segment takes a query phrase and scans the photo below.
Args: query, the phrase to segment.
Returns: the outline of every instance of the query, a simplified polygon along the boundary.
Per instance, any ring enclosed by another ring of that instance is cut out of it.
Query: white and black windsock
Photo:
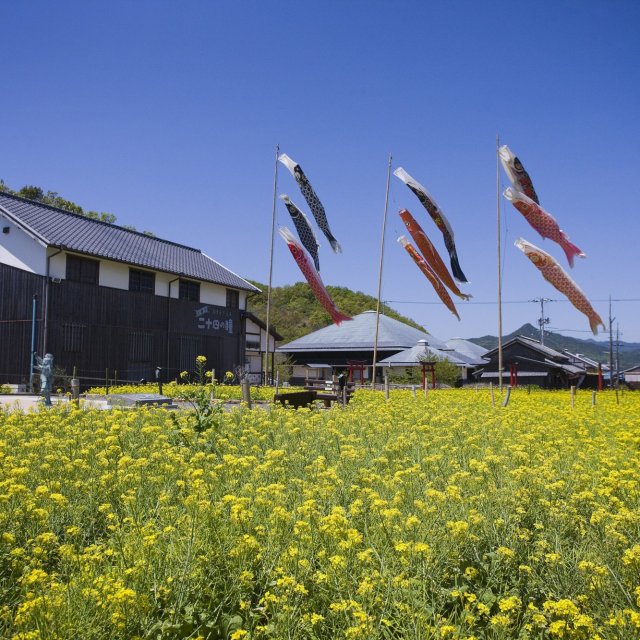
[[[314,191],[302,169],[295,161],[285,154],[281,154],[277,159],[287,167],[297,181],[299,188],[309,207],[319,227],[327,238],[332,248],[335,253],[342,253],[342,248],[331,232],[323,205]]]
[[[452,272],[455,279],[462,283],[467,283],[468,281],[460,266],[457,254],[452,227],[442,211],[428,191],[418,182],[411,177],[401,166],[394,171],[394,175],[407,185],[407,186],[416,196],[431,217],[442,234],[447,251],[449,255]]]
[[[316,270],[320,271],[319,259],[318,252],[319,244],[307,217],[289,198],[286,194],[279,196],[283,201],[288,211],[295,226],[302,245],[309,253],[313,259]]]

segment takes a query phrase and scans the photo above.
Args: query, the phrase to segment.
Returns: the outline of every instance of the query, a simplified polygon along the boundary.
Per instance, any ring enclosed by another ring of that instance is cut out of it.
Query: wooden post
[[[510,398],[511,389],[512,389],[511,385],[508,385],[507,388],[505,397],[503,401],[502,406],[505,407],[508,405]]]
[[[253,408],[252,407],[251,397],[250,390],[250,384],[249,379],[245,377],[241,382],[242,394],[242,401],[246,403],[249,409]]]
[[[592,391],[592,403],[591,401],[592,406],[596,406],[596,390]]]
[[[118,382],[118,371],[116,370],[115,369],[114,376],[113,386],[117,386]]]
[[[619,398],[618,389],[616,386],[615,390],[616,400],[616,404],[619,404]]]
[[[573,384],[570,389],[571,399],[571,405],[572,409],[574,408],[575,404],[575,398],[576,388]]]
[[[71,389],[72,399],[74,403],[78,406],[79,402],[79,380],[77,377],[77,370],[75,365],[73,371],[71,382]]]
[[[415,385],[412,385],[411,388],[413,397],[416,398],[416,390]]]
[[[495,398],[493,384],[494,383],[490,382],[490,389],[492,406],[495,407]]]
[[[389,372],[385,371],[384,376],[384,386],[385,398],[388,402],[389,398],[389,384],[388,373]]]

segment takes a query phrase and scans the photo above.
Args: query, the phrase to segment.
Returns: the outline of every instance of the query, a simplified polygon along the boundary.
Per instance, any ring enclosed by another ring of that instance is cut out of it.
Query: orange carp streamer
[[[407,229],[430,268],[433,270],[440,280],[445,285],[456,295],[464,300],[469,300],[472,296],[461,292],[457,286],[442,259],[422,228],[408,210],[402,209],[399,214]]]
[[[593,334],[598,335],[598,325],[606,328],[602,320],[592,307],[585,294],[563,269],[551,255],[522,238],[518,238],[514,243],[531,261],[540,271],[545,279],[555,288],[566,296],[575,308],[587,316]]]
[[[404,247],[416,264],[431,283],[441,300],[454,315],[460,320],[457,310],[449,294],[433,269],[429,266],[425,260],[413,246],[408,241],[405,236],[400,236],[397,241]]]

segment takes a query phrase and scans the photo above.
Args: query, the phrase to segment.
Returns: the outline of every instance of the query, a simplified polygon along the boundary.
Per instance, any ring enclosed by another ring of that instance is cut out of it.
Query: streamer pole
[[[498,311],[498,366],[499,388],[500,393],[502,392],[503,380],[502,381],[503,363],[502,338],[502,319],[501,296],[501,227],[500,204],[500,170],[499,147],[499,134],[496,137],[496,200],[497,222],[497,289]]]
[[[277,191],[279,144],[277,144],[275,150],[274,181],[272,211],[272,217],[270,247],[269,271],[266,312],[266,334],[265,355],[264,378],[264,384],[268,383],[269,366],[270,340],[270,312],[272,284],[273,262],[274,241],[276,213]],[[271,370],[273,374],[273,364],[274,356],[272,356],[272,365]]]
[[[379,270],[376,311],[376,322],[373,357],[372,370],[372,389],[375,389],[377,354],[379,327],[379,319],[381,300],[381,292],[385,236],[389,194],[390,180],[392,161],[392,155],[390,152],[388,162],[388,171],[385,198],[381,242],[379,266]]]

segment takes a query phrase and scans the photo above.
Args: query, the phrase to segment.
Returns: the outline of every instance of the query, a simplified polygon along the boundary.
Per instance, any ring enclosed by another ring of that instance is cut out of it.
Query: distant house
[[[624,371],[624,382],[628,385],[630,389],[639,390],[640,388],[640,365],[637,365]]]
[[[447,342],[440,348],[432,347],[427,340],[421,339],[414,347],[402,351],[380,361],[380,365],[395,369],[419,367],[422,363],[445,360],[455,365],[459,370],[459,378],[463,383],[467,380],[470,372],[486,362],[479,353],[487,351],[479,346],[459,338]],[[463,348],[465,352],[458,352],[453,345]],[[473,345],[473,347],[466,346]]]
[[[537,340],[522,336],[518,336],[506,342],[503,346],[503,366],[502,377],[504,385],[514,381],[520,385],[533,384],[545,388],[565,388],[572,385],[579,386],[583,383],[586,375],[585,367],[572,363],[569,356],[543,345]],[[484,354],[489,363],[475,371],[474,375],[478,381],[499,383],[499,359],[497,347]]]
[[[563,351],[569,358],[570,363],[585,369],[585,378],[581,387],[597,389],[599,385],[599,378],[601,377],[603,384],[610,379],[609,366],[603,363],[600,363],[582,354],[574,354],[565,349]]]
[[[247,294],[259,291],[256,287],[197,249],[151,236],[4,193],[0,195],[0,382],[26,382],[31,371],[31,351],[54,353],[55,364],[70,373],[75,365],[81,378],[103,380],[107,372],[121,380],[153,379],[156,367],[161,367],[164,379],[175,379],[181,371],[193,371],[196,355],[206,355],[207,365],[218,373],[244,366],[256,374],[256,335],[259,352],[265,350],[266,333],[257,318],[245,312]],[[274,348],[276,334],[270,331],[270,349]]]
[[[332,324],[279,347],[277,351],[288,355],[294,362],[292,382],[300,383],[307,379],[327,379],[337,370],[353,369],[354,379],[371,380],[376,330],[376,312],[366,311],[343,323],[339,326]],[[376,377],[380,380],[387,359],[426,342],[430,349],[435,349],[466,362],[468,357],[458,353],[441,340],[424,331],[412,327],[383,314],[379,315],[376,361],[379,366],[376,371]],[[414,366],[415,362],[408,363],[400,366]]]

